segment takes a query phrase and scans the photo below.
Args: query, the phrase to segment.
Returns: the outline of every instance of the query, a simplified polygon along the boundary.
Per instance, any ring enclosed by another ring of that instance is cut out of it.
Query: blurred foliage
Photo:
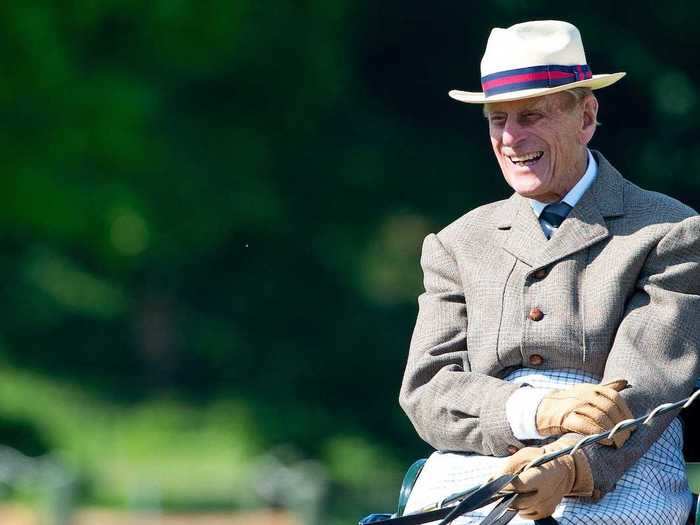
[[[194,408],[171,400],[152,400],[127,407],[98,400],[84,394],[79,385],[57,384],[33,374],[4,367],[0,371],[0,418],[6,422],[26,417],[33,422],[38,436],[50,436],[51,443],[40,441],[43,449],[38,449],[33,439],[11,444],[26,454],[46,453],[51,450],[62,458],[70,468],[83,473],[89,485],[87,496],[90,501],[125,505],[141,497],[142,492],[152,491],[158,503],[167,506],[197,506],[246,505],[253,499],[252,488],[245,488],[249,475],[248,462],[262,451],[256,448],[256,428],[250,409],[240,402],[220,399],[205,407]]]
[[[628,71],[624,81],[600,93],[602,123],[593,142],[629,179],[700,208],[700,146],[696,140],[700,73],[694,67],[698,6],[595,1],[568,5],[540,0],[499,0],[487,4],[402,2],[199,0],[70,0],[60,3],[45,1],[0,4],[0,115],[0,153],[5,171],[0,179],[2,254],[4,325],[0,343],[0,442],[25,445],[28,453],[60,448],[83,475],[88,499],[121,502],[150,479],[172,504],[245,504],[246,466],[256,454],[283,443],[291,444],[303,455],[323,460],[331,476],[329,524],[393,504],[402,470],[417,456],[427,453],[396,402],[421,283],[418,261],[421,239],[479,204],[509,195],[493,160],[479,108],[458,104],[445,95],[450,88],[478,90],[478,64],[490,28],[538,18],[563,18],[580,26],[593,72]]]

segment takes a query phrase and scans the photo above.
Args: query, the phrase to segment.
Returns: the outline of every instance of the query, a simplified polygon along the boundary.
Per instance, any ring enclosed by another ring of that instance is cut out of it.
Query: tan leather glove
[[[587,435],[595,434],[608,431],[622,420],[633,418],[632,414],[619,392],[628,386],[626,380],[616,380],[602,385],[590,384],[579,384],[567,389],[553,391],[542,399],[536,413],[536,425],[539,433],[546,436],[565,434],[571,432]],[[632,431],[616,433],[612,441],[608,440],[601,443],[620,448],[629,437]]]
[[[530,467],[511,483],[504,488],[504,492],[516,492],[520,494],[512,503],[512,508],[517,509],[521,517],[533,520],[540,519],[551,515],[564,496],[593,496],[595,491],[590,467],[584,454],[579,450],[573,456],[566,455],[548,462],[539,467]],[[508,459],[503,468],[503,473],[513,474],[533,460],[543,455],[575,444],[578,439],[572,436],[565,436],[552,443],[541,447],[531,447],[523,448]]]

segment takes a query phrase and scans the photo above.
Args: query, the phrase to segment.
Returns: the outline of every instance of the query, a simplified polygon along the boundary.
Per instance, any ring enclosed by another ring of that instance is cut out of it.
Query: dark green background
[[[460,104],[447,97],[448,89],[479,90],[479,63],[490,28],[532,19],[559,18],[579,26],[593,73],[628,72],[622,82],[599,92],[601,123],[592,144],[632,181],[700,208],[697,35],[700,7],[693,3],[495,1],[487,2],[198,0],[5,2],[0,7],[0,158],[2,162],[0,220],[3,318],[0,351],[5,388],[18,392],[15,405],[0,397],[0,440],[31,454],[61,448],[80,470],[85,501],[120,502],[120,495],[93,488],[100,460],[82,458],[82,439],[91,444],[93,418],[107,406],[113,434],[120,434],[120,416],[163,401],[197,432],[199,413],[229,402],[248,427],[222,409],[211,426],[222,441],[244,439],[251,458],[280,445],[292,446],[295,457],[321,460],[329,475],[325,523],[355,517],[393,500],[401,471],[414,457],[428,453],[397,405],[398,390],[422,281],[418,261],[421,240],[475,206],[509,195],[492,155],[480,107]],[[86,427],[73,434],[62,432],[60,420],[47,424],[62,402]],[[183,448],[188,444],[176,428],[154,422],[152,431],[167,442],[172,431]],[[172,504],[197,505],[208,498],[173,497]],[[157,441],[137,448],[153,462]],[[192,461],[209,449],[193,445]],[[211,505],[237,504],[226,499],[210,498]],[[50,393],[34,398],[35,383]],[[112,455],[109,442],[101,442],[104,455]]]

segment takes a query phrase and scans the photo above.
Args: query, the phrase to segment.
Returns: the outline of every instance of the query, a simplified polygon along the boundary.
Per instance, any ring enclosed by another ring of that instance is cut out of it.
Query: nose
[[[502,142],[504,146],[515,146],[523,139],[524,135],[522,127],[518,124],[516,119],[507,119],[502,132]]]

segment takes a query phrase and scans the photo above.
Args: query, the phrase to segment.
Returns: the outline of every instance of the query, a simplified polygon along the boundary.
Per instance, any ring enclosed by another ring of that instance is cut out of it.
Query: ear
[[[582,102],[581,127],[579,133],[580,137],[580,141],[582,145],[587,145],[594,135],[597,124],[598,102],[596,97],[591,94],[585,98]]]

